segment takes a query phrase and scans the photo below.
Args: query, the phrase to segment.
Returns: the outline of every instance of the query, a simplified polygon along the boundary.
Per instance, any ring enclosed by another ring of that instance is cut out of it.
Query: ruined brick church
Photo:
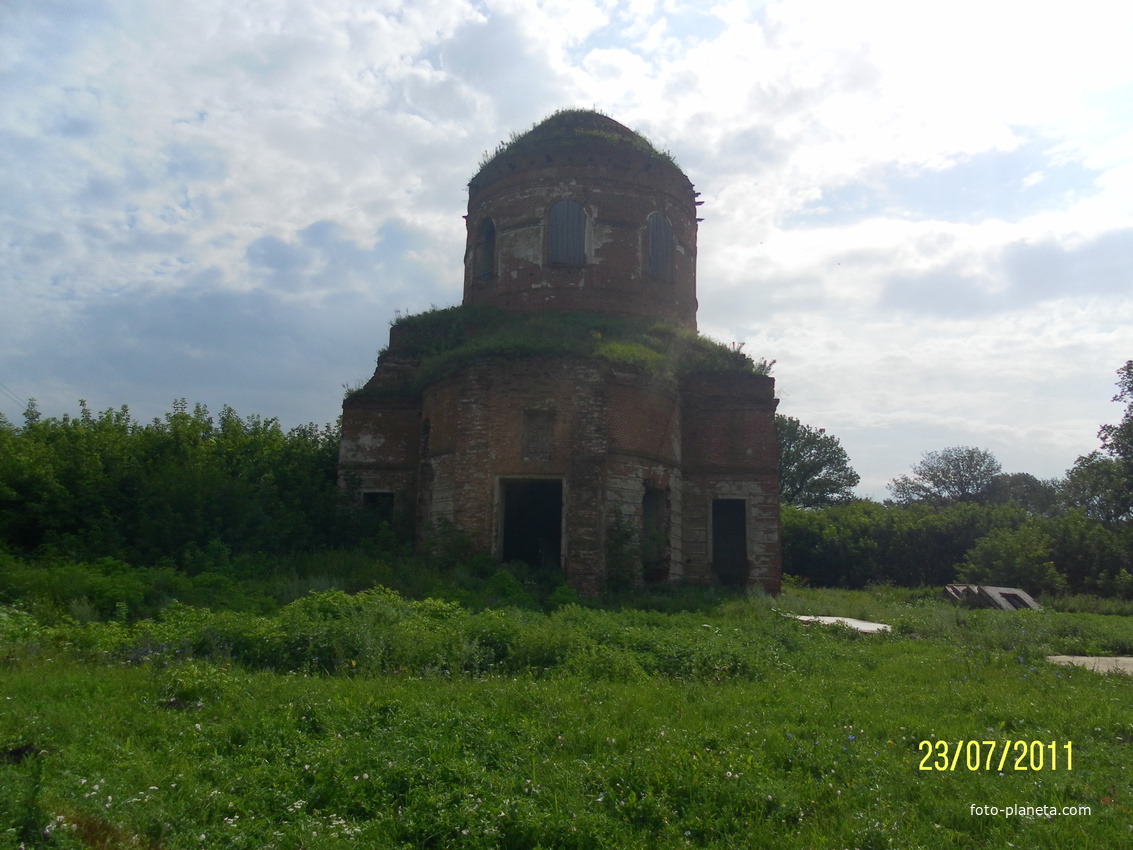
[[[779,510],[774,381],[740,352],[696,335],[697,192],[672,159],[622,124],[593,111],[569,110],[555,114],[498,150],[469,182],[463,305],[395,322],[371,380],[344,400],[339,480],[377,514],[425,539],[438,522],[450,523],[503,561],[524,561],[537,569],[559,570],[581,594],[594,594],[613,583],[688,582],[780,590]]]

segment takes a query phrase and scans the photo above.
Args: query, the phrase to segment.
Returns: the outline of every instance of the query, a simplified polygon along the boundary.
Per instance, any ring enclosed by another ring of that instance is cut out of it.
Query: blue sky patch
[[[818,200],[782,220],[782,226],[842,226],[877,217],[974,223],[990,219],[1019,220],[1041,209],[1057,209],[1081,198],[1084,188],[1089,187],[1099,172],[1089,169],[1079,161],[1057,159],[1051,152],[1049,142],[1034,140],[1011,152],[993,151],[961,159],[950,168],[909,170],[892,166],[877,176],[829,190]]]

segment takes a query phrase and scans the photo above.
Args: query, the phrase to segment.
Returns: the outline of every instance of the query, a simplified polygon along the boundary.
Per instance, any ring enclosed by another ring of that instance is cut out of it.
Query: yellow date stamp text
[[[919,766],[922,771],[954,771],[958,768],[973,771],[1016,771],[1073,770],[1073,742],[1008,740],[1004,741],[986,740],[933,741],[923,740],[918,743],[918,750],[924,754]]]

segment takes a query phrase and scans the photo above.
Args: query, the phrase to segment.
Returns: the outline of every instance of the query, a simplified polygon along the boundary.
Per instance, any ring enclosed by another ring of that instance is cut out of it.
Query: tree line
[[[79,415],[45,419],[31,401],[20,428],[0,417],[0,551],[81,560],[112,558],[134,565],[169,565],[191,573],[232,558],[354,545],[372,531],[336,487],[339,437],[337,427],[310,425],[284,430],[276,419],[242,417],[226,405],[215,418],[202,404],[191,408],[181,399],[161,418],[139,423],[125,407],[94,413],[81,401]]]
[[[887,485],[891,497],[882,503],[855,499],[852,490],[859,480],[837,438],[793,420],[777,416],[782,474],[784,571],[816,584],[855,587],[877,581],[909,586],[940,585],[957,581],[1018,586],[1036,593],[1087,593],[1133,599],[1133,360],[1118,369],[1116,401],[1127,404],[1121,423],[1100,427],[1100,448],[1079,458],[1061,479],[1042,480],[1026,473],[1004,473],[998,460],[987,450],[962,445],[925,453],[919,463]]]
[[[176,576],[251,578],[271,572],[282,556],[334,550],[394,551],[394,534],[337,486],[338,427],[310,425],[284,430],[276,419],[240,415],[227,406],[217,415],[180,399],[169,413],[148,423],[136,420],[126,407],[94,413],[81,401],[78,416],[43,417],[32,401],[19,427],[0,417],[0,602],[42,577],[43,565],[99,563],[96,579],[114,583],[132,569],[153,570],[151,584],[177,584]],[[1128,405],[1121,423],[1101,427],[1099,449],[1080,458],[1062,479],[1043,481],[1024,473],[1005,474],[991,452],[965,446],[926,453],[910,472],[889,482],[890,498],[883,503],[853,498],[859,480],[837,438],[792,419],[777,417],[782,475],[782,538],[784,571],[817,585],[855,587],[878,581],[914,587],[962,581],[1019,586],[1034,592],[1066,592],[1133,597],[1133,360],[1120,369],[1116,400]],[[228,592],[217,584],[214,596]]]

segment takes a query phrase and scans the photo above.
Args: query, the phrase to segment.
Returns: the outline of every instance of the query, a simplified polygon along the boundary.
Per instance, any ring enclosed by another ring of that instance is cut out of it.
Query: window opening
[[[496,229],[492,218],[485,218],[480,223],[477,229],[476,239],[474,247],[474,277],[478,280],[486,279],[492,277],[495,273]]]
[[[558,479],[501,479],[502,514],[501,557],[504,562],[521,561],[538,570],[556,570],[560,568],[562,540],[562,481]]]
[[[361,495],[362,506],[371,516],[375,525],[383,523],[393,524],[394,519],[395,497],[394,492],[374,491],[364,491]]]
[[[549,254],[549,262],[553,264],[573,266],[583,266],[585,262],[585,212],[579,203],[569,199],[558,202],[552,207],[550,217]]]
[[[673,247],[672,226],[666,217],[658,213],[652,213],[647,220],[647,229],[648,239],[647,270],[650,275],[660,278],[666,281],[670,281],[672,276],[672,259]]]
[[[647,485],[642,500],[642,525],[641,548],[643,571],[643,579],[645,583],[659,583],[669,580],[669,532],[667,491]]]
[[[712,565],[714,573],[723,586],[742,587],[746,585],[749,569],[747,556],[746,499],[712,499]]]

